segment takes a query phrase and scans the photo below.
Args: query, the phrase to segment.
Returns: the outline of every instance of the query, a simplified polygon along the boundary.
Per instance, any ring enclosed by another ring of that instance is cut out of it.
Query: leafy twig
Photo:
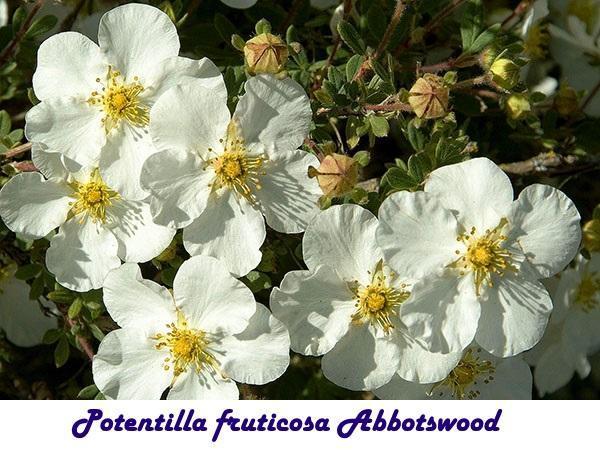
[[[5,62],[12,57],[16,49],[25,36],[27,32],[30,27],[34,17],[43,5],[46,0],[37,0],[29,12],[23,23],[13,38],[0,54],[0,66],[4,65]]]

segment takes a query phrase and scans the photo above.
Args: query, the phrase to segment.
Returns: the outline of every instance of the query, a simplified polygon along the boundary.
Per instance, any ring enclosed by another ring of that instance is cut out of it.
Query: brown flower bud
[[[449,97],[449,89],[444,83],[443,78],[433,74],[426,74],[418,79],[409,91],[410,95],[408,101],[417,117],[429,119],[442,117],[446,115],[448,111]]]
[[[322,161],[318,169],[311,167],[309,169],[309,177],[316,177],[320,187],[326,196],[335,197],[343,195],[351,191],[357,183],[359,174],[359,167],[357,163],[353,158],[339,154],[327,155]]]
[[[514,120],[519,120],[526,116],[531,110],[531,105],[526,95],[520,94],[513,94],[508,97],[505,106],[506,110],[509,117]]]
[[[274,35],[269,33],[263,33],[247,41],[244,47],[244,53],[247,70],[252,75],[264,73],[274,74],[278,74],[284,70],[289,55],[287,46],[280,37]]]

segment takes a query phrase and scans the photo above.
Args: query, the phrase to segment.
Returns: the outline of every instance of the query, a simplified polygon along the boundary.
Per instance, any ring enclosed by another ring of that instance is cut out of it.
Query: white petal
[[[527,187],[522,191],[514,205],[509,220],[512,226],[510,237],[518,240],[527,258],[541,278],[547,278],[562,270],[575,256],[581,239],[580,216],[573,202],[562,192],[552,187],[539,184],[535,184]]]
[[[99,166],[100,173],[105,183],[129,200],[141,200],[147,197],[148,193],[142,189],[140,182],[142,167],[147,158],[156,152],[147,129],[132,128],[128,124],[124,124],[110,135],[100,157]]]
[[[225,137],[230,119],[230,115],[225,97],[222,89],[209,88],[204,80],[196,80],[183,85],[176,86],[164,94],[157,102],[151,112],[150,127],[154,143],[158,150],[175,150],[208,156],[208,149],[214,149],[220,152],[224,145],[219,141]]]
[[[42,338],[47,330],[55,328],[58,326],[56,318],[46,316],[42,311],[38,302],[29,299],[30,288],[28,284],[11,276],[8,280],[0,282],[0,329],[3,330],[9,341],[18,346],[23,347],[29,347],[37,345],[42,342]]]
[[[439,168],[431,173],[425,185],[424,191],[438,197],[445,208],[457,212],[458,221],[467,229],[474,227],[482,231],[496,226],[500,218],[506,215],[513,200],[513,191],[511,183],[507,175],[495,164],[487,158],[476,158],[468,161]]]
[[[230,7],[240,9],[246,9],[251,7],[255,5],[257,1],[258,0],[221,0],[224,4]]]
[[[377,242],[382,249],[387,263],[400,274],[418,278],[445,267],[453,261],[456,257],[455,251],[457,247],[458,226],[455,217],[439,203],[437,199],[429,194],[421,192],[398,192],[388,197],[382,204],[379,211],[379,227],[377,231]]]
[[[140,4],[128,4],[114,8],[105,14],[99,23],[98,39],[100,47],[105,54],[108,61],[128,79],[138,76],[143,81],[146,76],[153,73],[154,66],[161,63],[164,59],[177,55],[179,51],[179,40],[175,26],[166,14],[154,7]]]
[[[164,329],[165,325],[174,321],[176,314],[173,298],[167,289],[152,281],[143,279],[139,266],[132,263],[126,263],[109,273],[104,281],[103,292],[103,300],[112,319],[121,327],[130,327],[145,331],[149,333]]]
[[[369,211],[359,205],[339,205],[330,208],[318,214],[308,227],[303,238],[303,252],[304,260],[310,270],[314,270],[320,265],[326,265],[334,269],[343,280],[348,281],[355,280],[366,286],[371,280],[369,273],[373,271],[379,261],[383,259],[383,254],[375,243],[375,235],[378,223],[377,218]]]
[[[82,292],[101,287],[107,274],[112,270],[120,266],[121,262],[117,255],[118,243],[114,235],[106,228],[89,220],[79,223],[79,217],[76,216],[63,224],[56,235],[51,240],[46,255],[46,264],[49,271],[55,275],[57,282],[71,290]]]
[[[248,147],[262,151],[276,149],[278,152],[297,149],[308,135],[312,114],[309,100],[302,86],[290,78],[279,80],[270,75],[259,75],[249,79],[245,85],[245,93],[240,99],[235,111],[234,116],[239,122],[243,138]]]
[[[291,347],[295,352],[307,355],[316,356],[321,355],[331,350],[346,333],[350,325],[355,308],[352,292],[348,288],[346,283],[340,279],[333,269],[326,266],[320,266],[312,273],[308,271],[292,271],[287,273],[281,283],[280,288],[274,288],[271,293],[270,306],[274,315],[286,325],[290,333]]]
[[[176,56],[164,60],[161,64],[154,67],[155,73],[148,75],[147,83],[151,88],[148,92],[153,99],[157,99],[173,87],[191,82],[197,82],[209,89],[214,93],[221,96],[225,104],[227,100],[227,90],[222,77],[221,73],[215,64],[207,58],[203,58],[199,60],[195,60],[183,57]],[[199,98],[195,101],[201,101]]]
[[[141,183],[144,189],[150,192],[150,201],[152,214],[156,223],[168,226],[183,227],[199,216],[205,208],[209,197],[210,189],[210,184],[214,178],[214,172],[205,170],[205,166],[200,157],[192,153],[172,151],[163,151],[149,157],[143,165],[141,176]]]
[[[510,274],[506,274],[498,280],[494,287],[487,290],[487,298],[481,302],[481,315],[475,340],[483,348],[495,356],[502,357],[514,356],[533,347],[542,337],[552,309],[552,303],[548,293],[540,282],[527,280]]]
[[[244,276],[259,264],[262,256],[260,249],[266,235],[265,223],[262,213],[243,198],[238,197],[235,193],[229,190],[224,190],[222,196],[215,194],[210,196],[207,206],[203,213],[183,231],[183,242],[186,249],[192,256],[199,255],[212,256],[224,262],[230,272],[235,276]]]
[[[205,373],[198,374],[192,370],[180,375],[166,397],[170,400],[235,400],[239,399],[239,392],[236,383],[230,379],[222,379],[218,375],[204,374]]]
[[[461,351],[471,343],[477,329],[477,324],[481,310],[478,297],[475,293],[473,280],[470,274],[459,277],[449,273],[442,276],[434,276],[424,279],[413,286],[411,296],[402,306],[402,320],[408,328],[411,335],[423,342],[430,351],[436,352],[449,353]]]
[[[28,173],[21,173],[10,179],[0,192],[0,214],[6,226],[13,231],[37,238],[44,237],[51,231],[65,222],[70,208],[69,204],[74,199],[68,196],[73,193],[67,184],[58,179],[45,180],[41,174],[32,172]]]
[[[120,329],[110,332],[102,341],[93,361],[92,370],[95,384],[105,396],[112,399],[135,400],[158,400],[169,385],[172,377],[172,372],[163,369],[164,358],[168,356],[168,350],[159,351],[155,347],[155,343],[143,330],[133,329]]]
[[[323,356],[321,364],[324,376],[335,384],[350,390],[373,390],[387,383],[392,378],[398,367],[400,356],[398,345],[390,337],[374,337],[374,331],[370,325],[351,325],[346,334],[336,345],[333,349]]]
[[[92,41],[80,33],[72,32],[63,32],[50,37],[40,45],[37,58],[37,67],[32,80],[34,91],[38,99],[43,101],[52,97],[76,97],[80,100],[86,100],[97,87],[96,79],[106,75],[107,67],[99,47]]]
[[[429,352],[424,347],[408,336],[401,336],[397,338],[400,348],[400,359],[397,374],[403,379],[417,383],[433,383],[443,380],[456,366],[459,362],[462,356],[462,352],[447,353],[447,354]]]
[[[49,151],[47,147],[40,143],[33,143],[31,151],[32,161],[35,167],[47,178],[55,178],[67,180],[70,174],[70,173],[80,171],[82,167],[79,164],[60,153]]]
[[[431,388],[432,384],[422,384],[406,381],[396,374],[388,383],[381,387],[374,390],[374,394],[379,398],[383,400],[423,400],[430,399],[430,397],[427,393]]]
[[[288,367],[290,340],[287,330],[283,324],[273,316],[265,306],[257,304],[255,314],[250,318],[249,325],[242,333],[226,337],[222,340],[221,345],[226,352],[219,361],[222,369],[225,374],[238,382],[260,385],[270,382],[280,377]]]
[[[284,233],[298,233],[304,231],[309,222],[319,210],[317,203],[319,198],[322,194],[316,180],[308,178],[308,166],[318,166],[318,159],[313,155],[300,150],[291,150],[291,151],[269,154],[269,160],[264,166],[266,175],[261,178],[262,189],[255,192],[268,225],[275,230]]]
[[[565,354],[562,350],[560,343],[555,343],[547,348],[547,349],[541,356],[537,362],[534,372],[534,377],[535,385],[541,397],[545,395],[556,391],[569,383],[575,373],[575,369],[572,358]]]
[[[106,141],[106,135],[102,123],[102,114],[101,110],[85,101],[70,97],[49,98],[35,106],[27,112],[26,117],[25,135],[32,142],[40,142],[46,145],[49,150],[59,152],[83,165],[91,165],[95,164]]]
[[[123,261],[132,262],[145,262],[157,256],[168,247],[177,231],[173,228],[156,225],[153,221],[149,205],[143,202],[122,200],[116,202],[108,212],[115,225],[110,227],[119,244],[119,256]]]
[[[211,257],[201,256],[194,256],[182,264],[178,271],[173,284],[174,296],[178,307],[183,311],[191,326],[212,333],[236,334],[242,332],[248,325],[249,320],[256,310],[256,306],[253,294],[242,282],[232,277],[223,263]]]

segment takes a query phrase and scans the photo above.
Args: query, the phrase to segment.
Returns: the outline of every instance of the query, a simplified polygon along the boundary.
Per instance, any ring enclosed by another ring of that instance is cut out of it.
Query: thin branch
[[[341,45],[341,37],[338,33],[336,38],[331,52],[328,58],[324,67],[324,70],[327,70],[328,67],[332,65],[335,56]],[[344,0],[343,16],[343,20],[347,20],[351,12],[352,8],[352,0]]]
[[[291,25],[301,6],[303,2],[303,0],[295,0],[290,9],[285,19],[282,23],[280,30],[281,33],[285,33],[290,25]]]
[[[11,149],[0,155],[2,157],[5,159],[10,159],[14,157],[22,154],[30,150],[32,146],[32,143],[27,143],[20,145]]]
[[[63,32],[71,30],[81,11],[86,4],[87,0],[79,0],[72,11],[65,17],[60,26],[60,31]]]
[[[12,40],[10,42],[4,49],[0,54],[0,67],[4,65],[13,55],[16,49],[25,36],[27,32],[30,27],[34,17],[43,5],[46,0],[37,0],[35,4],[32,7],[24,21]]]
[[[407,6],[402,0],[397,0],[397,2],[393,14],[382,38],[375,52],[373,57],[375,60],[379,59],[386,49],[394,32],[398,25]]]
[[[526,176],[541,175],[549,177],[558,176],[571,175],[581,173],[600,168],[600,159],[596,158],[583,158],[573,155],[568,155],[564,156],[553,152],[541,153],[527,160],[512,163],[500,164],[500,168],[509,175],[520,176]]]
[[[598,82],[590,92],[586,98],[583,102],[581,106],[581,110],[583,111],[590,104],[593,99],[600,91],[600,81],[598,81]]]
[[[532,2],[529,0],[522,0],[515,8],[509,16],[501,22],[501,28],[506,29],[508,25],[513,19],[518,18],[526,12],[530,7]]]
[[[91,362],[94,357],[94,351],[92,346],[87,339],[77,334],[76,338],[81,348]],[[68,325],[72,328],[76,324],[73,320],[69,318],[67,314],[65,314],[64,317]]]

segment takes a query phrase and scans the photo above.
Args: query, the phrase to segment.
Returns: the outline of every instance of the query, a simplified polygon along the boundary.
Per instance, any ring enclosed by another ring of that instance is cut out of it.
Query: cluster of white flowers
[[[322,371],[329,380],[351,390],[371,390],[382,398],[531,398],[532,376],[521,354],[535,346],[542,337],[554,305],[541,280],[557,275],[576,255],[581,237],[578,209],[561,191],[545,185],[528,186],[515,201],[510,179],[493,163],[484,157],[437,169],[429,175],[423,192],[395,192],[384,201],[377,217],[359,205],[334,206],[319,213],[317,180],[308,178],[308,167],[319,165],[316,156],[298,149],[308,135],[312,114],[308,96],[296,82],[263,74],[249,79],[232,115],[227,107],[227,90],[218,68],[210,61],[180,58],[178,34],[170,19],[156,8],[132,3],[109,11],[101,18],[97,45],[79,33],[59,33],[41,44],[33,85],[40,102],[26,114],[26,135],[33,144],[32,158],[40,173],[22,173],[12,178],[0,192],[0,213],[8,228],[29,237],[50,239],[45,265],[60,284],[76,292],[102,288],[105,307],[120,328],[107,334],[93,361],[94,382],[106,397],[118,399],[172,399],[238,398],[237,383],[265,384],[279,377],[289,365],[289,349],[305,355],[322,356]],[[575,369],[585,376],[590,369],[585,356],[598,346],[600,339],[587,331],[599,320],[600,256],[563,272],[553,297],[557,307],[547,337],[529,356],[536,367],[536,384],[542,394],[566,383]],[[265,224],[281,233],[302,233],[305,270],[289,272],[270,297],[271,312],[255,300],[251,291],[238,279],[259,265],[266,229]],[[137,263],[149,261],[168,247],[178,229],[183,229],[183,245],[191,256],[178,270],[172,292],[152,281],[143,279]],[[245,2],[223,1],[239,7]]]

